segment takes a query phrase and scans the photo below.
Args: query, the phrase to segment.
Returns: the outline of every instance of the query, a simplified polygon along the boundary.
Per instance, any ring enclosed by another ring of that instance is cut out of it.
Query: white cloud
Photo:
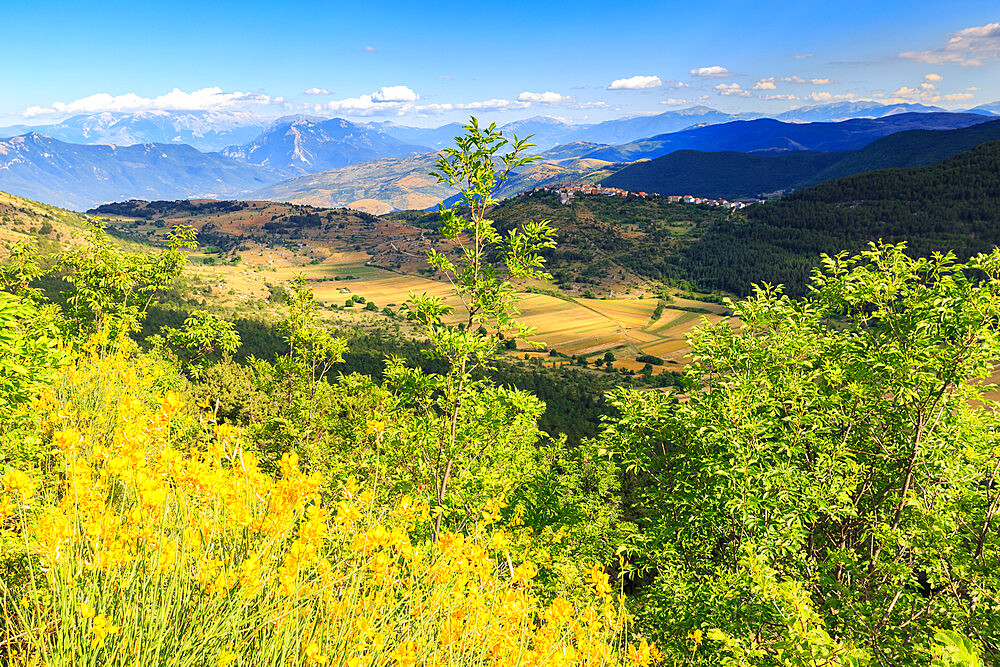
[[[399,85],[393,86],[383,86],[377,91],[371,94],[371,99],[375,102],[383,103],[386,102],[414,102],[420,98],[413,90],[406,86]]]
[[[572,97],[566,96],[550,91],[539,93],[525,91],[518,96],[518,100],[525,102],[531,102],[547,104],[553,104],[568,103],[573,101]]]
[[[638,75],[627,78],[614,80],[608,87],[609,90],[634,90],[655,88],[662,86],[662,82],[658,76],[650,75]]]
[[[325,105],[317,107],[317,111],[343,112],[356,115],[395,114],[404,113],[413,108],[419,97],[413,90],[406,86],[400,85],[384,86],[370,94],[357,97],[331,101]]]
[[[737,83],[728,84],[720,83],[713,87],[720,95],[731,96],[742,96],[746,97],[752,95],[749,91],[742,89],[741,85]]]
[[[509,111],[515,109],[526,109],[531,106],[531,102],[524,102],[517,100],[496,99],[471,102],[416,104],[412,102],[377,102],[372,100],[370,94],[339,101],[324,105],[317,105],[315,109],[317,113],[325,111],[343,112],[348,115],[363,116],[393,115],[398,116],[409,114],[420,116],[433,116],[454,111]]]
[[[333,112],[351,116],[400,116],[404,115],[431,116],[458,111],[490,111],[501,112],[528,108],[537,103],[546,104],[565,103],[574,108],[607,108],[607,104],[603,102],[596,102],[577,105],[573,103],[573,98],[548,91],[541,93],[523,92],[518,100],[498,98],[468,102],[419,104],[419,94],[406,86],[384,86],[371,94],[329,102],[311,107],[315,113]]]
[[[224,92],[218,87],[210,87],[188,93],[176,88],[171,92],[152,98],[147,98],[131,93],[115,96],[105,93],[99,93],[67,103],[57,101],[48,107],[33,106],[24,111],[24,116],[29,117],[48,115],[60,115],[76,113],[92,113],[108,111],[121,112],[130,112],[156,110],[209,110],[278,104],[284,102],[283,98],[269,96],[262,93]]]
[[[810,54],[800,54],[792,55],[791,57],[795,59],[805,59],[814,57],[814,54],[808,53]]]
[[[465,103],[437,103],[411,107],[406,110],[422,115],[434,115],[457,111],[489,111],[504,112],[510,110],[523,109],[531,107],[531,102],[515,101],[504,99],[492,99]]]
[[[701,77],[724,77],[734,75],[729,70],[724,67],[716,65],[717,66],[710,66],[697,68],[690,70],[689,74],[692,76]]]
[[[796,75],[781,77],[767,77],[759,79],[749,90],[762,91],[770,91],[777,90],[777,84],[782,83],[787,83],[799,85],[810,83],[814,85],[825,85],[834,83],[831,79],[825,78],[813,78],[808,80]],[[800,99],[798,96],[790,94],[772,94],[760,96],[766,100],[795,100]],[[726,94],[739,94],[735,92],[723,93]]]
[[[933,73],[925,75],[924,81],[928,82],[932,82],[934,83],[943,81],[943,76]]]
[[[356,113],[360,115],[370,115],[375,112],[376,107],[382,106],[384,111],[389,111],[397,109],[399,105],[391,104],[379,104],[372,99],[372,95],[363,95],[356,98],[350,98],[332,101],[324,105],[317,107],[317,111],[324,110],[334,112],[341,112]]]
[[[376,48],[372,46],[365,46],[362,50],[366,52],[370,52],[374,53],[378,52]]]
[[[783,77],[767,77],[758,80],[752,88],[754,90],[776,90],[776,83],[781,83],[804,84],[808,81],[796,75]],[[829,80],[824,80],[814,79],[813,82],[823,81],[829,83]]]
[[[908,103],[917,102],[935,104],[943,101],[950,102],[967,100],[975,97],[970,93],[954,93],[944,94],[938,91],[932,81],[942,80],[940,76],[935,78],[928,75],[923,82],[914,87],[908,86],[902,86],[889,95],[881,95],[881,97],[890,99],[883,100],[892,103]]]
[[[306,95],[331,95],[330,91],[325,89],[316,87],[312,87],[303,92]]]
[[[929,64],[953,63],[963,66],[981,66],[988,60],[1000,58],[1000,22],[962,29],[956,32],[942,45],[933,49],[900,53],[899,57]]]
[[[658,104],[671,106],[676,106],[685,105],[690,103],[689,101],[684,99],[669,98],[661,101]]]
[[[516,101],[512,101],[504,99],[493,99],[489,100],[467,103],[459,103],[452,105],[443,105],[450,106],[455,109],[464,110],[495,110],[522,109],[530,106],[530,102]]]
[[[855,99],[856,95],[851,93],[835,94],[823,91],[818,92],[814,92],[805,97],[804,99],[819,102],[828,102],[838,100],[848,100]]]

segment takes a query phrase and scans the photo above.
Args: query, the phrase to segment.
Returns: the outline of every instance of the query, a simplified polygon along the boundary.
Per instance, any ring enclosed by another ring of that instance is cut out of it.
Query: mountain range
[[[909,130],[888,135],[856,150],[831,152],[795,151],[776,155],[733,152],[711,152],[680,150],[652,160],[633,163],[602,180],[602,184],[629,190],[665,194],[695,194],[703,197],[733,199],[767,197],[842,177],[877,169],[911,167],[929,165],[984,143],[1000,140],[1000,119],[953,130]]]
[[[728,146],[764,150],[756,155],[743,152],[702,152],[684,149],[650,161],[641,159],[655,152],[636,155],[618,153],[635,145],[611,147],[582,142],[562,145],[540,154],[542,160],[515,171],[501,192],[502,197],[569,180],[598,181],[628,190],[733,198],[755,198],[802,186],[804,182],[849,156],[843,151],[830,152],[842,146],[846,148],[868,144],[873,139],[912,127],[964,127],[974,123],[989,123],[990,116],[934,112],[897,114],[880,119],[858,119],[836,123],[784,123],[768,119],[735,122],[699,127],[638,142],[643,147],[661,144]],[[254,192],[251,197],[305,203],[317,206],[354,206],[373,213],[419,206],[433,206],[444,191],[427,180],[436,155],[430,153],[407,160],[382,160],[306,175]],[[930,161],[894,164],[876,164],[870,168],[926,164]],[[789,150],[796,140],[814,150]],[[976,144],[941,152],[940,159]],[[832,174],[829,178],[865,170],[860,168]],[[629,167],[630,157],[639,160]],[[968,134],[968,141],[979,135]]]
[[[776,120],[795,122],[820,122],[839,121],[862,117],[873,118],[880,118],[901,113],[917,113],[946,112],[945,108],[914,103],[885,104],[871,101],[843,101],[796,108],[774,116]],[[977,113],[974,109],[969,111]]]
[[[241,197],[256,192],[335,206],[363,202],[367,211],[400,208],[439,194],[417,170],[435,150],[462,132],[457,123],[430,129],[409,127],[388,122],[353,123],[348,120],[293,116],[266,123],[250,112],[193,112],[85,113],[45,127],[46,134],[31,131],[1,142],[0,189],[70,207],[88,207],[116,199],[191,196]],[[734,120],[735,116],[704,107],[608,121],[594,125],[573,125],[543,115],[506,124],[503,131],[523,137],[532,135],[542,161],[516,173],[504,194],[570,179],[598,180],[637,160],[652,159],[680,149],[772,153],[810,151],[827,152],[859,148],[882,136],[913,128],[959,128],[989,120],[993,107],[984,104],[975,114],[947,113],[913,105],[835,104],[802,109],[800,115],[883,114],[879,117],[836,122],[788,122],[762,118]],[[816,157],[815,169],[833,164]],[[811,159],[799,155],[788,162]]]
[[[108,145],[85,145],[66,143],[34,132],[9,139],[0,139],[0,189],[14,194],[66,208],[84,210],[98,203],[136,198],[159,199],[172,198],[229,197],[261,187],[269,181],[259,169],[245,165],[215,153],[203,153],[187,145],[157,144],[140,144],[123,147]]]
[[[646,115],[606,121],[587,128],[582,128],[566,135],[563,143],[574,142],[589,142],[603,144],[623,144],[639,139],[678,131],[689,128],[760,117],[760,113],[740,115],[726,113],[704,106],[696,106],[687,109],[666,112],[654,115]]]
[[[456,137],[464,134],[463,123],[450,123],[434,128],[424,128],[402,125],[389,121],[374,121],[366,123],[367,127],[381,131],[405,143],[409,144],[426,146],[431,149],[439,149],[453,144]]]
[[[60,122],[34,126],[18,125],[0,128],[0,138],[35,132],[70,143],[131,145],[142,143],[184,143],[206,152],[248,144],[275,125],[301,118],[296,116],[274,119],[262,117],[247,111],[159,111],[101,112],[75,115]],[[593,124],[570,124],[552,117],[538,116],[500,126],[523,137],[532,133],[539,153],[562,143],[582,141],[604,144],[623,144],[642,138],[678,131],[696,126],[763,117],[758,113],[731,114],[703,106],[694,107],[649,115],[626,117]],[[941,108],[917,104],[883,104],[876,102],[834,102],[795,109],[776,115],[777,120],[800,122],[837,121],[860,117],[876,118],[899,113],[945,111]],[[454,137],[462,134],[462,123],[449,123],[438,127],[426,128],[408,126],[389,121],[372,121],[358,125],[379,131],[404,143],[438,149],[451,144]],[[978,106],[967,111],[987,115],[1000,115],[1000,102]]]
[[[338,118],[328,120],[302,117],[278,120],[253,141],[240,146],[231,146],[220,151],[223,155],[245,164],[262,168],[277,176],[275,180],[347,166],[354,163],[384,158],[399,158],[427,152],[427,147],[407,144],[387,134],[382,130],[363,126]]]
[[[69,143],[86,144],[113,144],[121,146],[154,143],[187,144],[201,151],[216,151],[229,145],[249,142],[259,135],[269,124],[268,120],[246,111],[141,111],[132,113],[108,112],[76,115],[58,123],[39,126],[14,126],[0,129],[0,137],[9,137],[34,132]]]
[[[720,123],[647,138],[626,144],[596,149],[581,156],[615,162],[631,162],[641,159],[652,159],[677,150],[728,151],[771,153],[808,150],[825,152],[856,149],[886,135],[910,129],[954,129],[988,121],[991,117],[978,114],[938,112],[916,113],[911,112],[891,115],[877,119],[863,118],[834,122],[801,123],[783,122],[771,118]]]

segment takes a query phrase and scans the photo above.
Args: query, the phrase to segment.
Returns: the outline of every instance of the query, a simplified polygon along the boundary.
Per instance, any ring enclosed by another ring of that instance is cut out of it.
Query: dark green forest
[[[704,287],[746,295],[754,283],[785,284],[791,293],[802,294],[808,278],[821,253],[856,252],[872,241],[906,242],[911,256],[927,256],[934,252],[953,251],[960,259],[993,249],[1000,238],[1000,142],[990,142],[931,166],[868,172],[824,183],[768,203],[754,205],[745,210],[745,219],[718,225],[681,250],[681,265],[686,277]]]

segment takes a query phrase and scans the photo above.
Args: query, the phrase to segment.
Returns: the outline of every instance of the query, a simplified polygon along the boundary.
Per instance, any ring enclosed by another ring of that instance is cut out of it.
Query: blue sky
[[[433,126],[475,114],[504,121],[539,114],[581,122],[681,108],[699,103],[728,111],[777,112],[797,106],[850,99],[903,100],[960,109],[1000,100],[1000,7],[995,0],[942,3],[922,0],[790,2],[760,1],[644,2],[313,2],[281,3],[172,0],[168,3],[0,1],[6,29],[0,47],[0,123],[47,123],[81,111],[195,108],[246,110],[269,116],[297,112]]]

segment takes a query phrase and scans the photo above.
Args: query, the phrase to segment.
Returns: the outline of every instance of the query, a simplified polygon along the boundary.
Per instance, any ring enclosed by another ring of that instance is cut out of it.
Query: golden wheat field
[[[521,319],[536,330],[532,339],[564,354],[593,357],[612,350],[618,367],[638,369],[644,366],[633,361],[636,356],[647,354],[677,363],[684,363],[687,347],[684,336],[702,321],[717,322],[725,316],[727,309],[718,305],[680,298],[667,306],[655,322],[650,321],[658,301],[654,298],[593,299],[526,292],[521,295]],[[302,263],[300,255],[281,248],[272,248],[246,254],[242,265],[221,267],[195,266],[195,272],[225,293],[231,289],[239,296],[266,297],[267,285],[288,283],[298,275],[305,277],[319,301],[339,305],[354,295],[362,296],[380,307],[397,307],[412,293],[438,296],[455,308],[455,317],[461,317],[461,303],[447,282],[410,274],[402,274],[364,264],[364,252],[335,252],[316,264]]]

